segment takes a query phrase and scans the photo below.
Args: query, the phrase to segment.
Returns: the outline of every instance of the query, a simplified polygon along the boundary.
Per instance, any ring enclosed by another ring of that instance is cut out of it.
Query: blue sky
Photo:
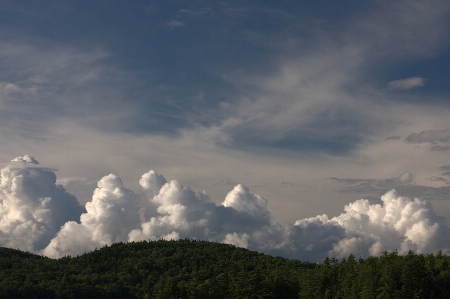
[[[57,169],[58,181],[82,203],[89,201],[98,179],[110,173],[118,174],[129,188],[137,191],[139,176],[152,169],[197,191],[206,190],[217,204],[238,182],[269,199],[269,208],[276,216],[288,222],[320,214],[339,215],[347,203],[364,197],[376,203],[384,193],[395,188],[403,196],[427,198],[445,217],[450,217],[450,176],[448,172],[450,145],[450,4],[446,1],[297,1],[232,1],[226,2],[188,1],[0,1],[0,162],[7,163],[16,156],[32,155],[47,167]]]

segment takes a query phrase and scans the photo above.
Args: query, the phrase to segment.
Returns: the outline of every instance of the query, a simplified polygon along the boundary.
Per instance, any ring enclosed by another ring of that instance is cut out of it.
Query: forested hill
[[[56,260],[12,249],[0,248],[0,298],[205,298],[450,298],[450,257],[442,254],[418,255],[411,252],[403,257],[395,253],[386,253],[382,256],[356,260],[352,254],[345,260],[327,259],[321,264],[310,263],[270,256],[225,244],[189,240],[169,241],[161,241],[151,242],[117,243],[77,257],[66,257]]]

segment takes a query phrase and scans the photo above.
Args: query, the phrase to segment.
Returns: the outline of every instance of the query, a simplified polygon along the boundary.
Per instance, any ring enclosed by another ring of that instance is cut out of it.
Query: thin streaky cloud
[[[412,77],[404,79],[398,80],[397,80],[389,82],[388,85],[389,90],[407,90],[423,86],[425,85],[425,79],[420,77]]]
[[[423,131],[419,133],[413,133],[406,137],[405,141],[409,143],[429,143],[434,144],[438,142],[442,142],[445,143],[450,142],[450,129],[445,129],[447,130],[431,130]]]
[[[172,20],[168,22],[167,25],[172,28],[180,27],[184,27],[186,25],[182,22],[177,20]]]

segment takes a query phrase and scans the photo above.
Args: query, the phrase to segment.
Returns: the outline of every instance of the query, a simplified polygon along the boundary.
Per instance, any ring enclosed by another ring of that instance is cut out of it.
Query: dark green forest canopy
[[[323,263],[319,264],[271,256],[226,244],[190,240],[168,241],[161,240],[149,242],[116,243],[77,257],[66,257],[56,260],[8,248],[0,248],[0,298],[450,298],[450,257],[439,252],[435,254],[419,255],[412,252],[402,256],[395,252],[386,252],[380,257],[370,257],[366,259],[358,259],[353,255],[341,260],[327,258]]]

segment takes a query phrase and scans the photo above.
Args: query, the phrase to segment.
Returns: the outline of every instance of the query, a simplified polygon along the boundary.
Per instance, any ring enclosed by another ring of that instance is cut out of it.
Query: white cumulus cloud
[[[10,161],[13,162],[20,162],[34,164],[39,164],[39,162],[33,157],[29,155],[24,155],[23,157],[21,156],[15,158]]]
[[[346,237],[333,244],[333,248],[329,251],[328,255],[343,257],[351,252],[362,256],[379,255],[384,251],[398,250],[402,255],[410,250],[420,253],[434,252],[441,249],[448,252],[450,248],[449,228],[444,219],[435,213],[430,202],[416,198],[412,199],[399,196],[395,190],[391,190],[381,197],[382,205],[377,204],[372,205],[366,200],[359,200],[345,206],[345,213],[330,220],[338,223],[346,231]]]
[[[0,184],[0,246],[11,247],[34,252],[45,247],[51,239],[58,231],[62,225],[68,221],[77,221],[83,210],[79,205],[75,197],[67,192],[61,185],[56,184],[56,176],[52,171],[41,168],[29,168],[25,165],[19,164],[1,169]],[[21,157],[28,163],[37,164],[36,160],[29,156]]]
[[[111,174],[104,177],[99,181],[91,202],[86,203],[86,212],[80,216],[80,224],[72,221],[66,223],[43,251],[43,254],[52,257],[61,257],[67,255],[76,255],[114,242],[127,241],[128,232],[139,224],[138,208],[139,198],[134,192],[123,187],[121,179],[115,175]]]
[[[230,191],[220,205],[213,203],[204,191],[197,193],[174,180],[168,181],[161,175],[153,171],[146,172],[139,181],[142,191],[137,193],[124,187],[120,178],[113,174],[107,175],[100,180],[90,202],[86,203],[85,214],[72,195],[68,194],[62,186],[55,184],[57,178],[51,170],[21,165],[16,168],[6,167],[1,170],[0,217],[0,245],[26,250],[57,258],[67,255],[77,255],[114,242],[147,240],[191,238],[225,243],[271,254],[311,261],[322,261],[326,256],[342,258],[352,253],[358,256],[380,255],[384,251],[398,250],[400,254],[412,250],[418,253],[426,253],[441,250],[446,253],[450,252],[450,231],[445,219],[437,215],[429,201],[416,198],[401,197],[394,189],[381,196],[382,204],[372,204],[366,199],[357,200],[345,206],[342,215],[331,218],[325,214],[298,220],[293,224],[283,223],[270,212],[268,200],[262,196],[250,193],[249,189],[239,184]],[[410,182],[413,178],[411,173],[407,172],[400,176],[400,182]]]
[[[283,246],[287,232],[287,225],[278,222],[268,209],[268,200],[259,195],[251,194],[247,188],[238,184],[233,190],[229,192],[222,204],[218,206],[210,201],[209,196],[204,192],[196,193],[190,189],[182,186],[178,181],[173,180],[161,186],[166,179],[152,171],[143,175],[140,181],[148,200],[147,215],[154,215],[142,223],[140,227],[130,232],[129,237],[130,242],[147,239],[155,240],[161,238],[167,239],[175,237],[182,238],[191,238],[228,243],[243,247],[247,247],[262,250],[268,250]],[[160,191],[154,191],[160,186]],[[153,191],[148,192],[149,188]]]

